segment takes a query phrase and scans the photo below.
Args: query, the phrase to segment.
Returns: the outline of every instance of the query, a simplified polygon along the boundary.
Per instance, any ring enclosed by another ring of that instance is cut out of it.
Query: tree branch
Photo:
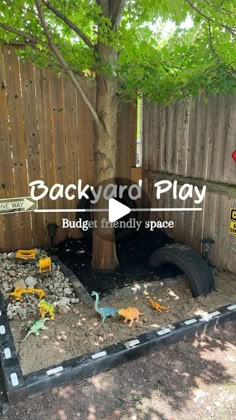
[[[98,126],[100,125],[100,121],[97,113],[93,106],[87,97],[77,78],[76,77],[70,67],[61,54],[58,48],[55,43],[54,43],[50,32],[46,23],[45,17],[41,6],[41,0],[35,0],[35,4],[38,12],[38,15],[40,20],[46,36],[48,40],[49,46],[61,65],[72,81],[75,87],[81,96],[85,104],[91,113],[95,121]]]
[[[214,54],[217,60],[218,60],[222,63],[224,62],[222,58],[216,51],[213,44],[213,38],[212,34],[211,25],[209,21],[208,24],[208,29],[209,33],[210,47],[211,50]],[[230,76],[235,75],[235,69],[231,66],[229,64],[229,69],[226,68],[224,69],[226,73],[228,73]]]
[[[0,23],[0,28],[1,28],[7,31],[23,37],[23,38],[28,39],[28,40],[33,42],[33,44],[40,44],[45,47],[48,48],[49,48],[49,44],[48,44],[33,36],[29,34],[24,32],[25,31],[18,30],[3,23]]]
[[[86,35],[69,19],[57,9],[50,3],[46,0],[43,1],[46,7],[50,10],[65,23],[80,37],[89,48],[94,49],[94,45],[92,43]]]
[[[227,16],[231,17],[236,14],[231,10],[227,10],[226,8],[222,7],[224,3],[224,0],[221,1],[221,4],[217,5],[210,1],[206,0],[204,0],[205,3],[212,7],[219,12],[222,12],[223,11],[225,15],[229,15]]]
[[[111,19],[112,23],[112,27],[117,27],[120,23],[124,9],[126,5],[127,0],[115,0],[114,10],[113,11]]]
[[[206,15],[199,9],[193,4],[189,1],[191,0],[186,0],[186,1],[192,9],[204,18],[209,22],[217,23],[215,21],[215,20],[210,17]],[[235,31],[230,27],[229,26],[219,22],[217,22],[218,24],[229,32],[234,36],[236,35],[236,31]]]

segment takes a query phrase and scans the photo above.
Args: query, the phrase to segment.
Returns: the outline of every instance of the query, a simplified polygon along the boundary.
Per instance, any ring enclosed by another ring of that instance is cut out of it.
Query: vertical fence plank
[[[194,159],[196,155],[195,153],[196,141],[196,128],[195,121],[197,113],[197,101],[192,98],[190,98],[189,111],[189,120],[188,139],[188,143],[187,154],[186,158],[187,158],[186,176],[194,176]]]
[[[178,167],[178,148],[179,138],[177,130],[177,125],[178,117],[180,120],[180,114],[181,106],[179,106],[179,102],[176,102],[173,106],[173,118],[172,135],[169,141],[170,142],[170,146],[169,167],[169,172],[172,172],[172,170],[176,171]]]
[[[4,56],[8,50],[0,45],[0,102],[1,106],[0,121],[0,155],[2,158],[0,168],[0,199],[14,197],[14,181],[13,164],[11,154],[11,142],[8,118],[7,89]],[[10,250],[15,248],[17,235],[17,226],[14,222],[16,215],[0,215],[0,227],[1,231],[0,240],[0,250]]]
[[[82,100],[79,94],[77,92],[77,109],[78,117],[77,121],[78,127],[77,125],[78,135],[78,150],[77,148],[79,162],[79,166],[80,170],[79,174],[84,183],[90,183],[92,175],[90,169],[90,138],[89,122],[90,116],[88,113],[87,109]],[[83,121],[83,124],[80,123]],[[85,88],[84,83],[83,86]]]
[[[117,176],[129,179],[131,179],[131,167],[136,166],[136,150],[137,128],[137,110],[135,105],[120,102],[119,107],[118,119],[117,130],[117,142],[118,142],[116,162],[117,168]]]
[[[167,120],[167,108],[160,104],[159,103],[160,127],[161,131],[159,140],[160,144],[160,155],[159,168],[157,168],[158,170],[163,171],[166,166],[166,140]],[[146,141],[148,141],[148,139],[144,139],[144,143]],[[151,154],[152,152],[149,148],[150,152]]]
[[[40,162],[42,174],[42,179],[49,188],[55,183],[54,168],[55,163],[54,158],[52,143],[53,140],[52,133],[51,100],[49,93],[50,91],[49,82],[50,72],[44,68],[40,70],[36,68],[35,70],[36,86],[36,91],[37,109],[39,133],[40,149]],[[44,227],[46,238],[46,243],[48,246],[50,242],[47,233],[46,226],[50,223],[55,223],[56,221],[54,213],[44,213]],[[47,195],[44,199],[39,201],[39,208],[44,209],[52,209],[55,207],[53,202]]]
[[[150,124],[149,122],[151,113],[150,110],[151,105],[150,102],[148,102],[144,101],[143,106],[143,127],[142,152],[142,166],[144,170],[148,170],[149,168],[149,163],[148,161],[150,153],[149,152],[150,148],[149,139],[149,134]]]
[[[49,82],[50,84],[51,108],[52,122],[52,142],[54,162],[54,170],[55,182],[66,186],[67,180],[67,172],[68,164],[65,158],[65,138],[64,115],[65,111],[64,108],[64,104],[62,92],[62,79],[59,79],[52,74],[50,74]],[[55,213],[54,216],[56,222],[58,226],[57,241],[63,241],[66,237],[67,233],[66,229],[61,229],[61,222],[62,218],[67,218],[68,213]],[[68,208],[68,201],[61,198],[54,201],[54,207],[58,209]]]
[[[78,147],[78,136],[76,123],[77,119],[76,94],[74,88],[70,82],[65,80],[63,85],[64,105],[64,110],[65,142],[65,159],[67,163],[67,180],[68,184],[77,184],[77,182],[79,175],[78,155],[77,151]],[[67,231],[70,237],[75,238],[81,237],[80,229],[68,229]],[[76,196],[74,200],[68,201],[68,208],[77,208],[78,204],[78,200]],[[68,216],[69,220],[76,220],[76,213],[69,213]]]
[[[36,101],[35,80],[34,69],[30,61],[25,63],[20,63],[22,89],[22,93],[24,116],[25,137],[27,158],[28,178],[29,182],[42,179],[42,175],[39,154],[40,156],[40,137],[38,127],[37,114]],[[44,216],[40,213],[31,213],[32,233],[34,246],[42,246],[46,241],[46,233],[44,227]]]
[[[195,153],[195,176],[200,178],[204,178],[206,173],[207,163],[208,165],[207,154],[207,135],[208,137],[207,128],[208,128],[207,123],[208,115],[209,111],[210,111],[205,99],[203,96],[199,96],[198,107],[198,118],[196,124],[197,125],[196,130],[197,136],[195,139],[196,146]]]
[[[212,153],[209,160],[209,168],[208,179],[216,181],[224,181],[224,168],[222,164],[224,163],[225,149],[226,151],[225,144],[225,121],[226,115],[225,98],[220,96],[219,96],[216,103],[216,97],[215,100],[215,108],[213,132],[214,133],[213,142],[213,148]]]
[[[171,157],[173,153],[173,149],[175,142],[175,138],[173,135],[174,131],[175,113],[175,108],[173,104],[172,106],[168,107],[167,110],[167,114],[168,122],[166,132],[166,140],[165,159],[166,171],[169,173],[173,172],[172,171],[172,166],[171,168],[172,161]]]
[[[15,185],[15,197],[23,196],[27,196],[29,192],[28,187],[28,181],[26,159],[26,151],[24,127],[24,116],[22,104],[22,99],[19,69],[19,62],[14,47],[9,46],[9,53],[5,57],[6,78],[8,91],[8,109],[10,125],[10,131],[12,151]],[[30,217],[29,213],[20,213],[15,216],[17,223],[17,229],[18,235],[15,242],[15,248],[20,247],[21,243],[24,243],[26,247],[32,247],[32,237],[31,230],[27,228],[31,223]]]
[[[236,165],[234,161],[231,157],[232,153],[236,150],[236,140],[235,142],[236,136],[236,95],[231,95],[233,96],[227,97],[228,101],[228,118],[226,119],[225,134],[223,139],[225,147],[225,152],[224,159],[222,159],[222,165],[224,169],[224,182],[231,184],[236,184],[236,178],[235,174],[236,170]]]
[[[179,142],[178,161],[177,173],[180,175],[184,175],[186,174],[187,164],[187,153],[189,137],[189,101],[186,101],[182,103],[182,109],[181,118],[178,119],[177,123],[178,137],[180,138]]]

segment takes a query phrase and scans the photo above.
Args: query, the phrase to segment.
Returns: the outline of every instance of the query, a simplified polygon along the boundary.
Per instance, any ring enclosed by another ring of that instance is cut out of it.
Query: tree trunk
[[[100,120],[100,126],[95,126],[95,176],[96,184],[109,180],[109,183],[113,181],[116,174],[116,150],[117,144],[116,140],[117,132],[118,103],[117,92],[117,80],[116,76],[117,54],[112,48],[106,45],[99,43],[97,47],[99,58],[99,66],[109,66],[109,74],[97,74],[96,105],[96,110]],[[99,232],[100,227],[94,230],[93,239],[93,246],[92,267],[95,269],[107,269],[112,270],[116,268],[118,264],[116,253],[116,249],[114,237],[114,229],[106,229],[106,240],[103,236],[103,231]],[[96,220],[100,221],[103,216],[108,221],[108,213],[96,213]],[[100,208],[104,208],[104,202],[102,200],[98,203]],[[105,208],[109,204],[106,203]]]

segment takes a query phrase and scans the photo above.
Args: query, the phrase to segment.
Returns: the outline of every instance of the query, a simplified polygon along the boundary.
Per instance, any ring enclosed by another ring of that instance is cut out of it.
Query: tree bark
[[[97,184],[105,181],[114,182],[114,178],[116,174],[116,153],[117,141],[116,143],[117,129],[118,105],[116,68],[117,64],[117,52],[108,46],[99,42],[97,48],[99,59],[99,66],[109,66],[109,74],[98,73],[96,79],[96,111],[100,120],[100,125],[95,125],[95,178]],[[95,269],[106,269],[112,270],[116,268],[118,264],[113,228],[106,229],[106,238],[104,238],[104,229],[98,227],[93,234],[93,246],[92,267]],[[103,217],[108,220],[108,213],[96,213],[96,219],[99,223]],[[104,208],[104,201],[100,200],[99,204],[100,208]],[[105,207],[108,206],[106,201]]]

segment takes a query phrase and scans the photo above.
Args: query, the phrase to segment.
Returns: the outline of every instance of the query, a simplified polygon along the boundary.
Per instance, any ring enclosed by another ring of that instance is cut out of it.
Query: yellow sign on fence
[[[232,235],[236,236],[236,209],[231,209],[230,214],[229,232]]]

